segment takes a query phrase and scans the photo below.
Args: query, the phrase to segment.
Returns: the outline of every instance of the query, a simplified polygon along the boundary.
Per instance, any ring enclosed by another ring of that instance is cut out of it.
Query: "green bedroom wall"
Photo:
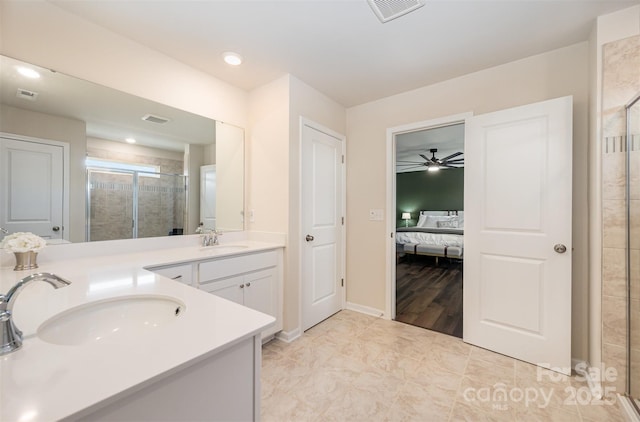
[[[396,218],[398,227],[406,225],[401,218],[402,212],[410,212],[412,218],[409,222],[409,226],[417,224],[420,210],[463,210],[464,202],[464,168],[442,170],[438,172],[421,171],[396,174]]]

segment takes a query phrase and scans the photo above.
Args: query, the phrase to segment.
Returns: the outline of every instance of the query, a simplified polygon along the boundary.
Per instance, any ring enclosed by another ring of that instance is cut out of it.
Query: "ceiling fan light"
[[[440,170],[440,166],[436,165],[430,165],[432,166],[428,166],[427,171],[432,172],[438,171]]]

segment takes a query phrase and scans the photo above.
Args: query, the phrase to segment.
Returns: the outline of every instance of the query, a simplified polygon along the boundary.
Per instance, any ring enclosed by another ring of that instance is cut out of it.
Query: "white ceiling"
[[[72,0],[49,0],[59,7],[246,90],[250,90],[286,74],[290,73],[347,107],[360,104],[483,69],[587,40],[592,24],[597,16],[638,4],[638,0],[538,0],[534,1],[514,0],[427,0],[425,7],[385,24],[380,23],[365,0],[266,0],[252,1],[206,0],[194,1],[160,0],[129,1],[107,0],[82,1]],[[246,59],[242,67],[232,68],[221,61],[221,53],[230,50],[239,52]]]

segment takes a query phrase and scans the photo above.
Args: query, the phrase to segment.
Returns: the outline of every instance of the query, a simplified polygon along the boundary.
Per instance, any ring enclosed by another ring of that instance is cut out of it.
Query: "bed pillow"
[[[422,227],[429,228],[437,228],[438,226],[438,222],[450,221],[454,219],[457,219],[457,216],[439,216],[427,215],[426,221]]]
[[[440,228],[459,228],[459,219],[455,218],[448,221],[437,221],[437,227]]]
[[[419,217],[419,219],[416,225],[418,227],[424,227],[424,225],[426,221],[427,215],[421,213]]]

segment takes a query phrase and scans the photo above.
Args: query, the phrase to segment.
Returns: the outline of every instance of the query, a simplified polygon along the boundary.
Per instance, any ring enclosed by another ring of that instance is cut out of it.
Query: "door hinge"
[[[344,217],[341,217],[341,224],[344,225]]]
[[[394,233],[392,231],[390,234],[390,238],[393,238]]]
[[[344,287],[344,278],[342,278],[341,281],[341,287]]]
[[[343,154],[342,156],[342,160],[341,158],[342,163],[343,165],[345,161],[345,157]]]

